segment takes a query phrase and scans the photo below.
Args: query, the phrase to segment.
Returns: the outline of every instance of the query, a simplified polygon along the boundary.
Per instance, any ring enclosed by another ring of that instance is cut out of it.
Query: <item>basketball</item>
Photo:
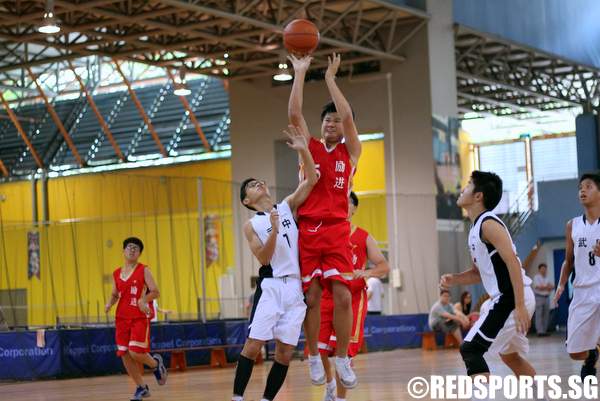
[[[308,20],[304,19],[297,19],[292,21],[285,27],[283,37],[284,35],[284,45],[288,52],[297,55],[304,55],[312,53],[318,45],[319,39],[319,32],[315,24]]]

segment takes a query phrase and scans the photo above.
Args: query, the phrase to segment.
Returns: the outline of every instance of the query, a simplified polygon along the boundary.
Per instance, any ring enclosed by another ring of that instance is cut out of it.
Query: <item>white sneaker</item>
[[[308,359],[309,363],[309,368],[311,381],[313,385],[322,385],[326,383],[326,376],[323,364],[320,355],[315,356],[309,355]]]
[[[356,387],[357,383],[357,379],[355,374],[350,364],[350,359],[347,357],[343,358],[337,357],[335,359],[336,370],[339,376],[341,382],[344,387],[350,389]]]
[[[324,396],[323,401],[336,401],[337,386],[336,383],[335,379],[331,382],[327,383]]]

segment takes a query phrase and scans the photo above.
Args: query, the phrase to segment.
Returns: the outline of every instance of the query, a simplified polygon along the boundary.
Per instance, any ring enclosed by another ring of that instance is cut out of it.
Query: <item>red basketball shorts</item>
[[[127,319],[121,318],[117,318],[115,323],[116,331],[117,355],[121,356],[128,352],[128,350],[139,353],[146,353],[150,351],[150,320],[145,318]]]
[[[299,228],[299,250],[302,279],[304,292],[308,289],[313,279],[319,278],[323,284],[329,287],[331,280],[337,280],[347,284],[353,277],[353,269],[351,253],[350,232],[350,222],[344,221],[329,223],[318,221],[300,221]]]
[[[364,340],[364,323],[367,312],[367,295],[365,290],[352,294],[352,301],[353,321],[348,351],[348,356],[352,358],[357,355],[362,347]],[[321,319],[318,343],[319,353],[330,356],[335,355],[336,345],[336,337],[333,325],[333,319],[334,305],[333,298],[321,298]]]

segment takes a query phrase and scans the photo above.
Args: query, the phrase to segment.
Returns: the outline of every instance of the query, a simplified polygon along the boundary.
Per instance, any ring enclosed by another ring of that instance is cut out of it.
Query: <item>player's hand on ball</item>
[[[308,149],[308,143],[304,135],[301,134],[298,128],[292,125],[289,125],[287,130],[282,130],[288,138],[287,145],[291,148],[297,151],[305,149]]]
[[[306,72],[310,66],[311,60],[312,62],[312,57],[308,55],[301,57],[297,57],[294,55],[288,55],[287,59],[291,62],[295,72]]]
[[[526,334],[529,329],[530,325],[530,320],[529,315],[525,307],[526,306],[516,306],[514,313],[515,313],[514,317],[516,324],[517,331],[520,333]]]
[[[335,78],[341,62],[341,58],[339,54],[333,52],[332,56],[328,57],[328,67],[325,76],[327,78]]]
[[[441,276],[439,285],[441,290],[442,289],[447,289],[454,285],[454,278],[452,274],[445,274]]]
[[[272,209],[270,213],[270,221],[274,232],[277,233],[278,233],[279,229],[279,215],[277,210],[276,209]]]

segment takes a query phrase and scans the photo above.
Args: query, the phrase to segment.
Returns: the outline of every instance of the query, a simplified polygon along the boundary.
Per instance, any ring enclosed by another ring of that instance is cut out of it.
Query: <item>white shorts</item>
[[[468,333],[463,341],[475,341],[488,348],[488,352],[495,354],[527,353],[529,349],[529,345],[526,334],[517,332],[514,316],[514,309],[507,309],[501,301],[501,297],[487,300],[481,307],[480,316]],[[534,294],[530,287],[525,287],[524,292],[524,299],[526,308],[530,319],[533,315],[536,303]]]
[[[264,341],[275,339],[287,344],[297,346],[306,311],[306,306],[302,289],[302,283],[300,278],[266,278],[260,279],[257,285],[249,328],[249,338]]]
[[[573,290],[573,298],[569,308],[567,327],[567,352],[572,353],[576,353],[590,350],[595,348],[600,338],[600,301],[598,297],[600,290],[597,286],[585,288],[578,287]]]

